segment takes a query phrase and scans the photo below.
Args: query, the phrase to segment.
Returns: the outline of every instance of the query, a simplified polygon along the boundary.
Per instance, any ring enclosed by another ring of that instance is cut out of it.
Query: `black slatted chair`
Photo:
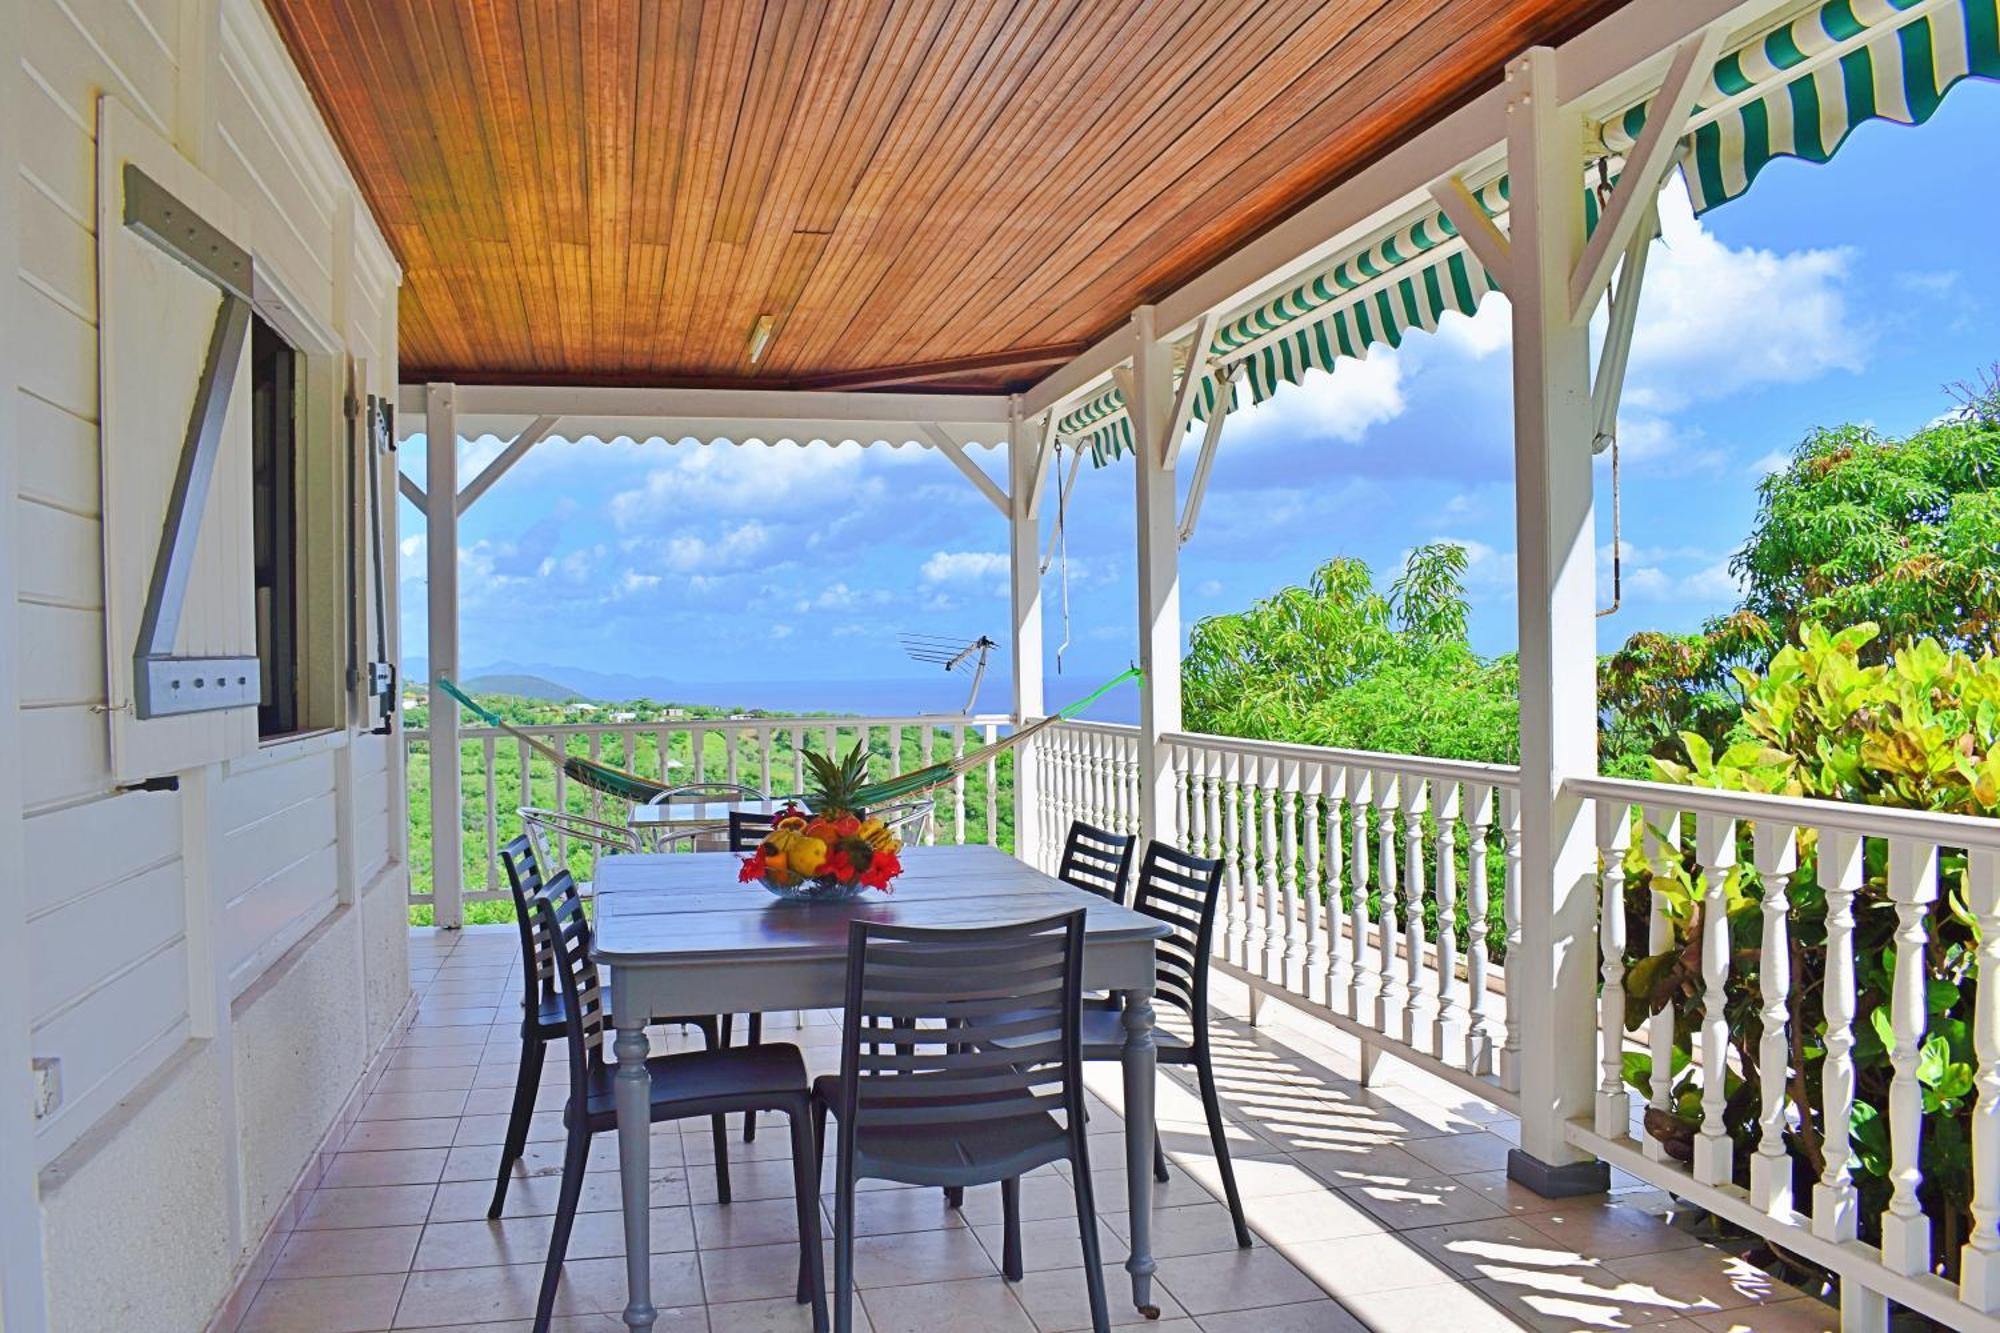
[[[1186,1012],[1191,1024],[1191,1041],[1164,1029],[1156,1030],[1156,1057],[1160,1064],[1192,1064],[1196,1069],[1208,1128],[1238,1243],[1244,1249],[1252,1245],[1229,1154],[1212,1062],[1208,1017],[1209,961],[1223,869],[1222,861],[1194,856],[1157,841],[1149,841],[1139,872],[1133,909],[1170,925],[1172,933],[1156,942],[1156,1000]],[[1084,1060],[1122,1060],[1124,1041],[1123,1016],[1114,1005],[1090,1005],[1082,1012],[1082,1056]],[[1155,1133],[1155,1170],[1158,1180],[1167,1180],[1165,1157]]]
[[[521,1047],[515,1092],[488,1217],[498,1218],[503,1210],[513,1168],[524,1153],[548,1042],[565,1038],[567,1010],[557,974],[555,943],[538,929],[533,903],[548,890],[575,896],[579,888],[565,870],[547,884],[532,837],[523,832],[499,852],[514,900],[522,953],[523,983]],[[718,1044],[718,1024],[714,1018],[705,1016],[663,1020],[696,1026],[711,1049]],[[726,1162],[718,1170],[719,1194],[727,1202]],[[714,1121],[719,1151],[727,1129],[720,1116]]]
[[[1071,822],[1056,876],[1067,883],[1120,904],[1124,902],[1136,840],[1134,835],[1112,833],[1079,820]]]
[[[753,1048],[721,1049],[648,1057],[652,1123],[706,1116],[716,1119],[733,1112],[774,1111],[789,1117],[800,1244],[797,1300],[813,1306],[815,1331],[825,1333],[827,1320],[818,1211],[819,1164],[804,1057],[795,1045],[776,1043]],[[616,1130],[615,1082],[618,1066],[605,1058],[606,1005],[591,952],[591,929],[578,896],[558,892],[566,875],[558,875],[535,905],[542,934],[555,941],[556,971],[564,1001],[571,1089],[564,1113],[566,1140],[562,1179],[534,1327],[537,1333],[547,1330],[580,1197],[592,1136]],[[718,1129],[719,1185],[726,1177],[726,1158]]]
[[[745,854],[752,852],[770,835],[775,825],[776,817],[762,812],[742,811],[730,811],[729,818],[728,845],[731,852]]]
[[[1109,1327],[1087,1150],[1079,1036],[1084,911],[1034,921],[969,929],[904,928],[855,920],[850,927],[841,1072],[814,1081],[815,1130],[823,1144],[828,1112],[838,1117],[834,1299],[835,1330],[847,1333],[851,1326],[856,1182],[861,1176],[946,1189],[1000,1183],[1004,1218],[1003,1270],[1010,1281],[1022,1278],[1018,1179],[1053,1160],[1070,1161],[1094,1330]]]

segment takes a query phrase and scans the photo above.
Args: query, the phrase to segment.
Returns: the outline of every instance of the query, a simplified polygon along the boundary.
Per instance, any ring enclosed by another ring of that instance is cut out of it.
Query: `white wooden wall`
[[[33,1127],[39,1160],[51,1162],[188,1046],[227,1025],[228,1004],[402,858],[401,774],[391,739],[337,731],[275,746],[185,776],[181,794],[119,794],[109,764],[101,516],[94,127],[100,95],[115,99],[223,188],[246,220],[250,243],[309,317],[364,363],[369,390],[394,392],[397,269],[257,0],[15,0],[19,17],[0,46],[18,66],[2,84],[17,131],[19,272],[0,308],[21,354],[9,368],[17,447],[15,626],[19,643],[19,763],[25,872],[20,890],[0,890],[7,930],[26,929],[32,981],[31,1052],[62,1059],[63,1103]],[[337,486],[302,517],[344,544],[348,526]]]

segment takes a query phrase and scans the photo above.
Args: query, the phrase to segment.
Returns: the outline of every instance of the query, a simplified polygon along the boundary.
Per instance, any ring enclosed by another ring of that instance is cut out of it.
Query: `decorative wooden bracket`
[[[917,428],[931,444],[947,457],[994,505],[1004,517],[1012,517],[1012,505],[1009,495],[967,454],[966,449],[935,424],[920,424]]]

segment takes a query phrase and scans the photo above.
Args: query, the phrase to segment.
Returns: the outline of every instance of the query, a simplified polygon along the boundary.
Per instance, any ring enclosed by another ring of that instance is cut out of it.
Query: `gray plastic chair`
[[[1192,1040],[1162,1029],[1156,1030],[1156,1055],[1158,1064],[1191,1064],[1196,1068],[1207,1125],[1239,1247],[1250,1248],[1253,1239],[1246,1223],[1230,1156],[1213,1067],[1208,1021],[1209,963],[1223,867],[1220,861],[1194,856],[1157,841],[1149,841],[1140,869],[1133,910],[1170,925],[1172,933],[1156,942],[1156,1001],[1180,1009],[1190,1017]],[[1094,1061],[1122,1060],[1124,1045],[1123,1018],[1114,1001],[1087,1003],[1081,1018],[1083,1059]],[[1155,1173],[1158,1180],[1167,1180],[1165,1157],[1155,1130]]]
[[[1070,827],[1057,871],[1057,879],[1120,904],[1124,903],[1136,841],[1134,835],[1113,833],[1076,819]]]
[[[650,1119],[652,1123],[735,1112],[776,1111],[789,1117],[800,1253],[796,1300],[812,1304],[815,1333],[827,1328],[818,1207],[819,1155],[814,1134],[804,1060],[797,1046],[777,1043],[750,1048],[722,1049],[648,1057],[645,1062],[650,1082]],[[535,900],[540,930],[555,943],[558,976],[565,1005],[570,1092],[563,1114],[567,1135],[561,1183],[534,1326],[536,1333],[547,1330],[580,1197],[592,1136],[616,1130],[615,1082],[619,1066],[605,1059],[606,1004],[591,951],[592,934],[580,897],[562,893],[569,876],[559,872],[549,883],[554,895]],[[718,1129],[716,1143],[720,1202],[729,1202],[725,1144]]]
[[[851,1329],[855,1188],[862,1176],[921,1186],[1001,1185],[1005,1236],[1002,1270],[1010,1281],[1022,1278],[1018,1179],[1041,1165],[1070,1161],[1094,1330],[1109,1328],[1087,1148],[1079,1037],[1084,911],[1078,911],[1016,924],[964,929],[911,928],[856,921],[850,926],[841,1072],[814,1080],[814,1131],[823,1145],[828,1112],[838,1117],[834,1296],[835,1333]]]

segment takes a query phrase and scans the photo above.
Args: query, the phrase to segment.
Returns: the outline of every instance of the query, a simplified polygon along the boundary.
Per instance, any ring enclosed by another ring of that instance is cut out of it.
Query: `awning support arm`
[[[1510,286],[1511,242],[1478,202],[1459,175],[1455,174],[1432,183],[1430,192],[1469,250],[1488,272],[1496,285],[1505,290]]]
[[[1657,194],[1643,212],[1640,227],[1630,236],[1609,301],[1609,321],[1592,386],[1594,432],[1592,452],[1602,452],[1613,440],[1648,257],[1657,232]]]
[[[995,506],[1003,517],[1011,519],[1013,512],[1011,500],[1007,493],[972,460],[961,445],[935,424],[919,423],[918,430],[966,476]]]
[[[1156,445],[1164,467],[1171,469],[1176,466],[1202,383],[1208,376],[1210,369],[1209,349],[1219,318],[1219,312],[1210,309],[1198,318],[1189,346],[1186,365],[1165,423],[1165,436]],[[1130,400],[1126,405],[1130,414]]]
[[[456,498],[456,511],[461,516],[535,445],[548,435],[561,418],[553,416],[539,416],[519,433],[500,455],[487,465],[477,477],[460,489]]]
[[[1232,398],[1234,385],[1243,373],[1246,362],[1239,361],[1218,374],[1216,405],[1206,422],[1203,440],[1178,529],[1179,543],[1184,545],[1192,538],[1198,521],[1208,480]]]
[[[1624,165],[1619,181],[1568,284],[1572,317],[1585,319],[1610,283],[1615,264],[1644,230],[1661,186],[1678,153],[1680,137],[1720,53],[1725,31],[1717,24],[1679,44],[1660,91],[1649,104],[1645,126]]]
[[[1075,447],[1066,480],[1059,484],[1059,501],[1072,494],[1087,450],[1080,445]],[[1060,522],[1050,533],[1045,552],[1040,563],[1040,569],[1045,574],[1053,562],[1059,537],[1063,531]]]
[[[1044,417],[1037,433],[1033,466],[1026,476],[1025,516],[1032,520],[1038,518],[1040,505],[1054,453],[1058,413],[1052,409]]]

